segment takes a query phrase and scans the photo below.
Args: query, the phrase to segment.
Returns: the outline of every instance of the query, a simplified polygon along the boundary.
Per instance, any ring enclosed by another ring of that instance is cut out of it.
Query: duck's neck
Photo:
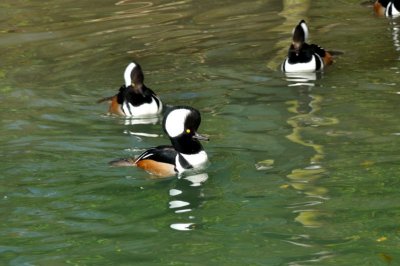
[[[194,140],[191,136],[181,136],[183,137],[175,138],[171,138],[171,142],[177,152],[184,154],[196,154],[203,150],[202,146],[198,140]]]
[[[303,44],[300,50],[296,50],[294,46],[293,48],[293,44],[289,49],[288,56],[290,64],[291,63],[304,63],[309,62],[312,58],[312,52],[307,44]]]

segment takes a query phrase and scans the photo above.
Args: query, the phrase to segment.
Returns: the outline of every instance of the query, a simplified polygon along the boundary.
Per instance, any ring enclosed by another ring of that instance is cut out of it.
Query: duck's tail
[[[136,160],[133,158],[123,158],[121,159],[117,159],[109,162],[109,165],[113,167],[129,167],[136,166]]]
[[[96,101],[96,103],[100,103],[108,101],[111,101],[112,100],[114,96],[108,96],[110,97],[105,97],[100,99]]]

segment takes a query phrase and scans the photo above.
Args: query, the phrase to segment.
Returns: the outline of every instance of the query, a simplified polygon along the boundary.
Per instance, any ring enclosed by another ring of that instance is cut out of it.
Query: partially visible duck
[[[400,14],[400,0],[377,0],[374,4],[374,10],[377,15],[382,16],[392,17],[399,16]]]
[[[332,55],[321,47],[315,44],[309,44],[306,42],[308,37],[309,31],[306,22],[302,19],[293,31],[292,43],[289,48],[288,55],[284,61],[282,65],[282,71],[287,72],[312,72],[322,70],[326,66],[332,63],[333,61]]]

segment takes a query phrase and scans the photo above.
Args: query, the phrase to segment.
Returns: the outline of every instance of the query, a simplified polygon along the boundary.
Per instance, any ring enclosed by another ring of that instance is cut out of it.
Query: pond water
[[[3,1],[0,5],[0,62],[1,122],[0,207],[2,213],[0,227],[0,260],[2,265],[376,265],[400,265],[400,123],[397,109],[400,101],[400,49],[399,40],[400,20],[374,17],[371,6],[360,1],[263,0],[259,1],[162,1],[105,0],[97,1]],[[107,163],[113,159],[138,155],[145,148],[169,143],[159,123],[139,124],[106,115],[108,105],[94,103],[100,98],[112,95],[123,84],[122,71],[132,58],[142,64],[148,86],[158,93],[165,103],[172,105],[191,105],[202,112],[201,132],[210,136],[211,141],[204,145],[212,163],[203,174],[183,178],[155,179],[139,169],[109,167]],[[278,70],[289,45],[292,29],[301,18],[309,23],[311,41],[337,53],[334,64],[319,76],[299,77],[285,76]]]

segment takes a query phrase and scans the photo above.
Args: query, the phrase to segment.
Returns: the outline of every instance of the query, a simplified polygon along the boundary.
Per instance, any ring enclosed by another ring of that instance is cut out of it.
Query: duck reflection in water
[[[204,203],[204,195],[202,186],[204,182],[206,182],[208,178],[208,173],[194,173],[192,174],[183,176],[179,179],[175,185],[175,187],[170,189],[169,192],[171,199],[169,203],[169,207],[175,214],[179,215],[179,221],[170,224],[170,228],[175,230],[182,231],[188,231],[193,230],[200,225],[196,221],[196,217],[194,214],[195,209],[200,208]]]
[[[400,25],[398,21],[393,19],[389,21],[389,30],[391,31],[393,44],[394,48],[397,51],[395,52],[400,52]],[[396,59],[399,60],[400,60],[400,56]]]
[[[314,184],[327,173],[326,169],[322,166],[322,162],[325,156],[324,147],[312,136],[317,136],[321,133],[320,128],[324,126],[334,125],[338,122],[337,119],[317,115],[320,110],[323,97],[316,93],[318,86],[317,81],[322,77],[323,73],[319,72],[312,72],[310,73],[285,73],[288,83],[288,87],[294,89],[297,95],[295,99],[285,102],[288,106],[288,112],[295,114],[286,121],[292,128],[292,132],[286,136],[289,140],[302,146],[310,148],[314,151],[314,155],[311,156],[309,165],[293,169],[287,176],[290,186],[295,189],[304,193],[309,200],[304,203],[295,203],[289,206],[297,214],[295,220],[307,227],[318,227],[323,225],[319,221],[319,217],[323,215],[316,207],[329,198],[326,195],[328,191],[323,187]],[[308,211],[304,211],[305,207],[307,207]],[[315,205],[315,209],[310,207]]]
[[[290,87],[301,86],[305,86],[314,87],[315,85],[315,81],[319,80],[322,78],[323,74],[322,72],[297,72],[291,73],[285,72],[284,74],[286,78],[286,79],[289,83],[288,86]]]
[[[296,110],[292,111],[301,114],[307,114],[312,112],[312,108],[311,103],[314,101],[312,93],[313,88],[318,84],[315,83],[323,77],[323,72],[320,71],[316,72],[304,72],[292,73],[284,72],[285,79],[288,82],[287,87],[295,87],[296,91],[298,95],[298,98],[295,105]]]
[[[140,117],[142,118],[135,117],[137,118],[131,117],[127,117],[123,118],[123,124],[128,126],[129,125],[154,125],[158,124],[161,120],[159,116],[155,116],[157,117]]]
[[[328,174],[323,165],[323,160],[325,155],[323,146],[320,142],[320,138],[316,139],[315,135],[321,134],[320,127],[334,124],[338,121],[334,118],[323,117],[318,115],[323,97],[317,94],[319,81],[323,75],[323,71],[311,71],[300,73],[296,72],[290,73],[283,71],[283,75],[287,82],[288,90],[292,90],[295,96],[287,101],[288,111],[291,115],[286,122],[291,126],[291,132],[286,136],[288,140],[304,148],[305,151],[311,149],[311,155],[309,159],[309,164],[302,164],[290,167],[293,169],[286,175],[287,179],[287,184],[282,186],[282,189],[292,188],[299,195],[296,200],[289,203],[285,206],[295,215],[294,221],[307,228],[314,227],[322,227],[326,225],[323,222],[328,214],[324,211],[324,203],[329,199],[328,195],[329,191],[319,182],[322,178]],[[304,20],[309,21],[308,12],[311,5],[311,0],[282,0],[283,10],[278,14],[283,17],[283,22],[270,31],[281,33],[283,35],[288,35],[292,31],[292,42],[293,40],[293,26]],[[269,60],[267,64],[268,68],[274,71],[278,70],[282,71],[282,60],[288,56],[288,43],[287,39],[283,38],[276,43],[274,47],[277,51],[275,56]],[[307,234],[288,234],[282,234],[283,238],[287,237],[287,242],[297,246],[309,247],[309,243],[316,243],[312,233]],[[323,264],[323,260],[332,255],[323,251],[319,254],[314,253],[310,259],[304,258],[305,259],[294,258],[288,265],[318,264]],[[299,154],[304,161],[304,154]],[[289,156],[293,158],[292,152]]]

